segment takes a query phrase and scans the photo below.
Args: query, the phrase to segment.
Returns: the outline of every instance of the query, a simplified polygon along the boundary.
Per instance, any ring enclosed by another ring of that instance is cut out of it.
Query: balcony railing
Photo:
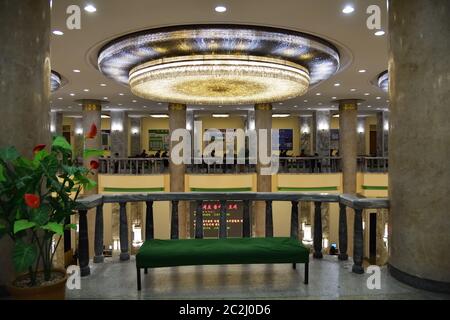
[[[345,195],[318,193],[265,193],[261,192],[219,193],[172,193],[130,194],[111,195],[92,195],[78,200],[79,222],[78,255],[81,275],[86,276],[90,274],[89,259],[89,245],[87,215],[89,209],[96,208],[94,245],[95,249],[94,263],[103,262],[103,204],[108,203],[118,203],[120,207],[119,219],[120,255],[120,260],[128,260],[130,256],[128,232],[127,203],[138,202],[146,202],[146,208],[145,239],[153,239],[155,229],[153,215],[153,205],[155,201],[171,201],[171,212],[170,233],[171,239],[179,239],[178,218],[179,220],[178,205],[180,201],[196,201],[195,232],[195,238],[203,238],[203,220],[202,209],[203,201],[220,201],[219,238],[227,238],[227,201],[243,201],[243,211],[242,237],[252,237],[251,210],[253,201],[265,201],[265,237],[273,237],[273,218],[272,201],[284,201],[291,202],[290,234],[292,238],[299,239],[299,202],[315,202],[314,218],[313,258],[322,258],[322,203],[339,203],[339,260],[348,260],[347,249],[347,207],[353,208],[355,216],[354,223],[353,256],[353,273],[363,273],[363,219],[362,214],[364,209],[389,208],[389,199],[381,198],[361,198],[351,195]]]
[[[100,158],[100,164],[99,173],[106,174],[136,175],[155,174],[162,174],[168,172],[169,164],[169,158]],[[279,173],[335,173],[342,172],[341,161],[341,157],[279,157]],[[186,172],[193,174],[228,174],[251,173],[256,172],[256,163],[255,159],[249,158],[236,158],[232,159],[232,163],[228,163],[226,158],[221,161],[224,163],[217,163],[217,157],[215,162],[207,158],[193,158],[190,164],[186,164]],[[386,173],[388,170],[388,157],[357,157],[357,163],[358,171],[369,173],[373,172],[380,173]]]
[[[358,157],[358,171],[368,173],[387,173],[388,171],[388,158],[386,157]]]

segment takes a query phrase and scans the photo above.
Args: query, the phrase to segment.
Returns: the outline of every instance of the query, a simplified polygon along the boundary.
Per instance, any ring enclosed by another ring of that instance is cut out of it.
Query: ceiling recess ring
[[[334,46],[323,40],[313,36],[288,30],[264,27],[233,25],[191,25],[152,29],[124,36],[109,43],[101,49],[98,58],[99,69],[104,74],[120,83],[129,85],[134,94],[150,100],[196,104],[234,104],[271,102],[289,99],[306,93],[310,85],[327,79],[339,69],[339,54]]]

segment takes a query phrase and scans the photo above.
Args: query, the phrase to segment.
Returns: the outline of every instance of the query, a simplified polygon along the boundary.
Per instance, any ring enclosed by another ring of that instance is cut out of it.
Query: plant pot
[[[67,277],[66,271],[62,269],[53,269],[51,273],[58,273],[63,274],[63,278],[57,280],[50,284],[46,284],[41,286],[31,287],[18,287],[13,285],[16,281],[24,278],[28,277],[28,274],[17,277],[7,288],[9,292],[13,299],[22,300],[65,300],[65,293]]]

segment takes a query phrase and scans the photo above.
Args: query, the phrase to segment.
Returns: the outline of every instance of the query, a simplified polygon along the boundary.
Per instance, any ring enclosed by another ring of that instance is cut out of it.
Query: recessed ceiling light
[[[217,118],[227,118],[231,115],[227,114],[213,114],[212,117]]]
[[[371,108],[370,104],[368,107],[367,105],[367,108]]]
[[[353,10],[355,10],[353,6],[349,5],[347,5],[343,8],[342,12],[346,14],[350,14],[351,13],[355,11]]]
[[[136,103],[138,101],[136,100],[132,100],[133,103]]]
[[[103,97],[104,100],[107,100],[109,98],[107,97]]]
[[[307,101],[309,100],[304,100],[305,103],[309,102]]]
[[[169,116],[165,114],[153,114],[149,116],[152,116],[150,117],[157,118],[169,118]]]
[[[69,109],[73,108],[71,107],[73,106],[68,106]]]
[[[91,4],[87,5],[84,8],[85,11],[92,13],[97,11],[96,7]]]
[[[361,105],[361,102],[358,102],[357,105]]]
[[[75,94],[74,93],[70,93],[70,96],[75,96]]]
[[[365,69],[361,69],[357,71],[360,73],[364,73],[367,71]]]
[[[86,92],[89,92],[89,89],[85,89],[82,91]]]
[[[104,87],[108,85],[105,84],[104,83],[100,84],[100,86]]]
[[[156,103],[159,105],[162,105],[162,103],[160,102]]]
[[[376,37],[377,36],[382,36],[386,33],[384,32],[386,31],[380,30],[378,31],[377,31],[374,33]]]
[[[353,92],[357,90],[354,88],[353,88],[349,90]]]
[[[147,106],[143,106],[143,108],[147,108]]]
[[[290,116],[290,114],[273,114],[272,117],[275,118],[285,118]]]
[[[298,108],[297,104],[296,106],[295,104],[294,108]]]
[[[317,96],[320,96],[322,94],[320,93],[316,93]]]
[[[322,105],[321,101],[320,103],[319,101],[318,105]]]
[[[120,96],[124,96],[124,94],[123,93],[119,93]]]
[[[334,86],[338,87],[339,85],[340,87],[340,83],[335,83]]]
[[[218,108],[222,108],[222,106],[218,106]]]
[[[307,108],[307,110],[311,110],[311,108]]]
[[[82,104],[80,103],[77,105],[82,106]]]
[[[76,73],[80,73],[81,71],[77,69],[74,69],[73,72]]]
[[[337,97],[332,97],[333,100],[337,99]]]
[[[220,6],[216,6],[215,9],[216,12],[223,13],[227,11],[227,8],[225,6],[219,5]]]
[[[365,96],[369,96],[371,94],[369,93],[364,93]]]
[[[59,30],[54,30],[52,33],[55,35],[60,36],[64,35],[64,32],[63,32]]]
[[[122,103],[119,103],[118,106],[122,106]]]
[[[391,102],[388,100],[386,100],[386,102]]]
[[[58,100],[63,100],[63,98],[61,97],[59,97]]]
[[[378,97],[375,98],[378,100],[380,100],[382,98],[378,96]]]
[[[279,102],[279,105],[283,105],[283,102]]]

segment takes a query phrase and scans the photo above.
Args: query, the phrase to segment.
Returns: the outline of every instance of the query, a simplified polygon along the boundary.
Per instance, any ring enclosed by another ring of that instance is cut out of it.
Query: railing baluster
[[[97,206],[96,210],[95,231],[95,238],[94,242],[95,254],[93,261],[95,263],[101,263],[104,261],[103,248],[104,227],[103,214],[103,204],[102,204],[98,206]]]
[[[243,223],[242,230],[244,239],[245,238],[247,238],[251,236],[251,230],[250,211],[250,201],[248,200],[244,200],[243,217]]]
[[[219,230],[219,238],[227,238],[227,204],[226,200],[221,200],[220,203],[220,211]]]
[[[341,260],[348,260],[347,247],[348,238],[347,231],[347,223],[346,210],[346,206],[343,204],[339,204],[340,211],[339,212],[339,252],[338,259]]]
[[[119,203],[120,209],[120,226],[119,224],[120,232],[120,250],[121,248],[120,259],[122,261],[129,260],[130,258],[128,247],[129,243],[128,234],[128,223],[126,207],[127,202],[121,202]]]
[[[178,217],[178,207],[179,201],[177,200],[173,200],[172,203],[171,223],[171,239],[177,239],[179,238]]]
[[[315,206],[314,225],[314,235],[313,240],[314,252],[313,257],[321,259],[323,257],[322,250],[322,229],[321,208],[321,202],[315,202]]]
[[[354,273],[360,274],[364,273],[364,268],[362,267],[363,255],[363,239],[362,216],[362,209],[354,209],[355,213],[354,222],[354,238],[353,245],[354,243],[353,253],[353,257],[354,263],[352,269]]]
[[[265,236],[268,237],[273,237],[273,220],[272,205],[272,201],[270,200],[266,200],[265,217]]]
[[[291,204],[291,228],[290,232],[291,238],[299,240],[299,229],[298,225],[299,215],[298,202],[296,201],[292,201]]]
[[[195,232],[195,238],[198,239],[202,239],[204,235],[203,224],[203,201],[199,200],[200,201],[196,201],[196,206],[195,225],[196,223]]]
[[[146,201],[146,219],[145,236],[145,240],[155,239],[154,238],[154,226],[153,207],[153,201]]]
[[[79,228],[78,251],[78,256],[80,269],[80,273],[81,277],[90,275],[89,258],[89,246],[88,233],[87,214],[87,210],[79,210]]]

